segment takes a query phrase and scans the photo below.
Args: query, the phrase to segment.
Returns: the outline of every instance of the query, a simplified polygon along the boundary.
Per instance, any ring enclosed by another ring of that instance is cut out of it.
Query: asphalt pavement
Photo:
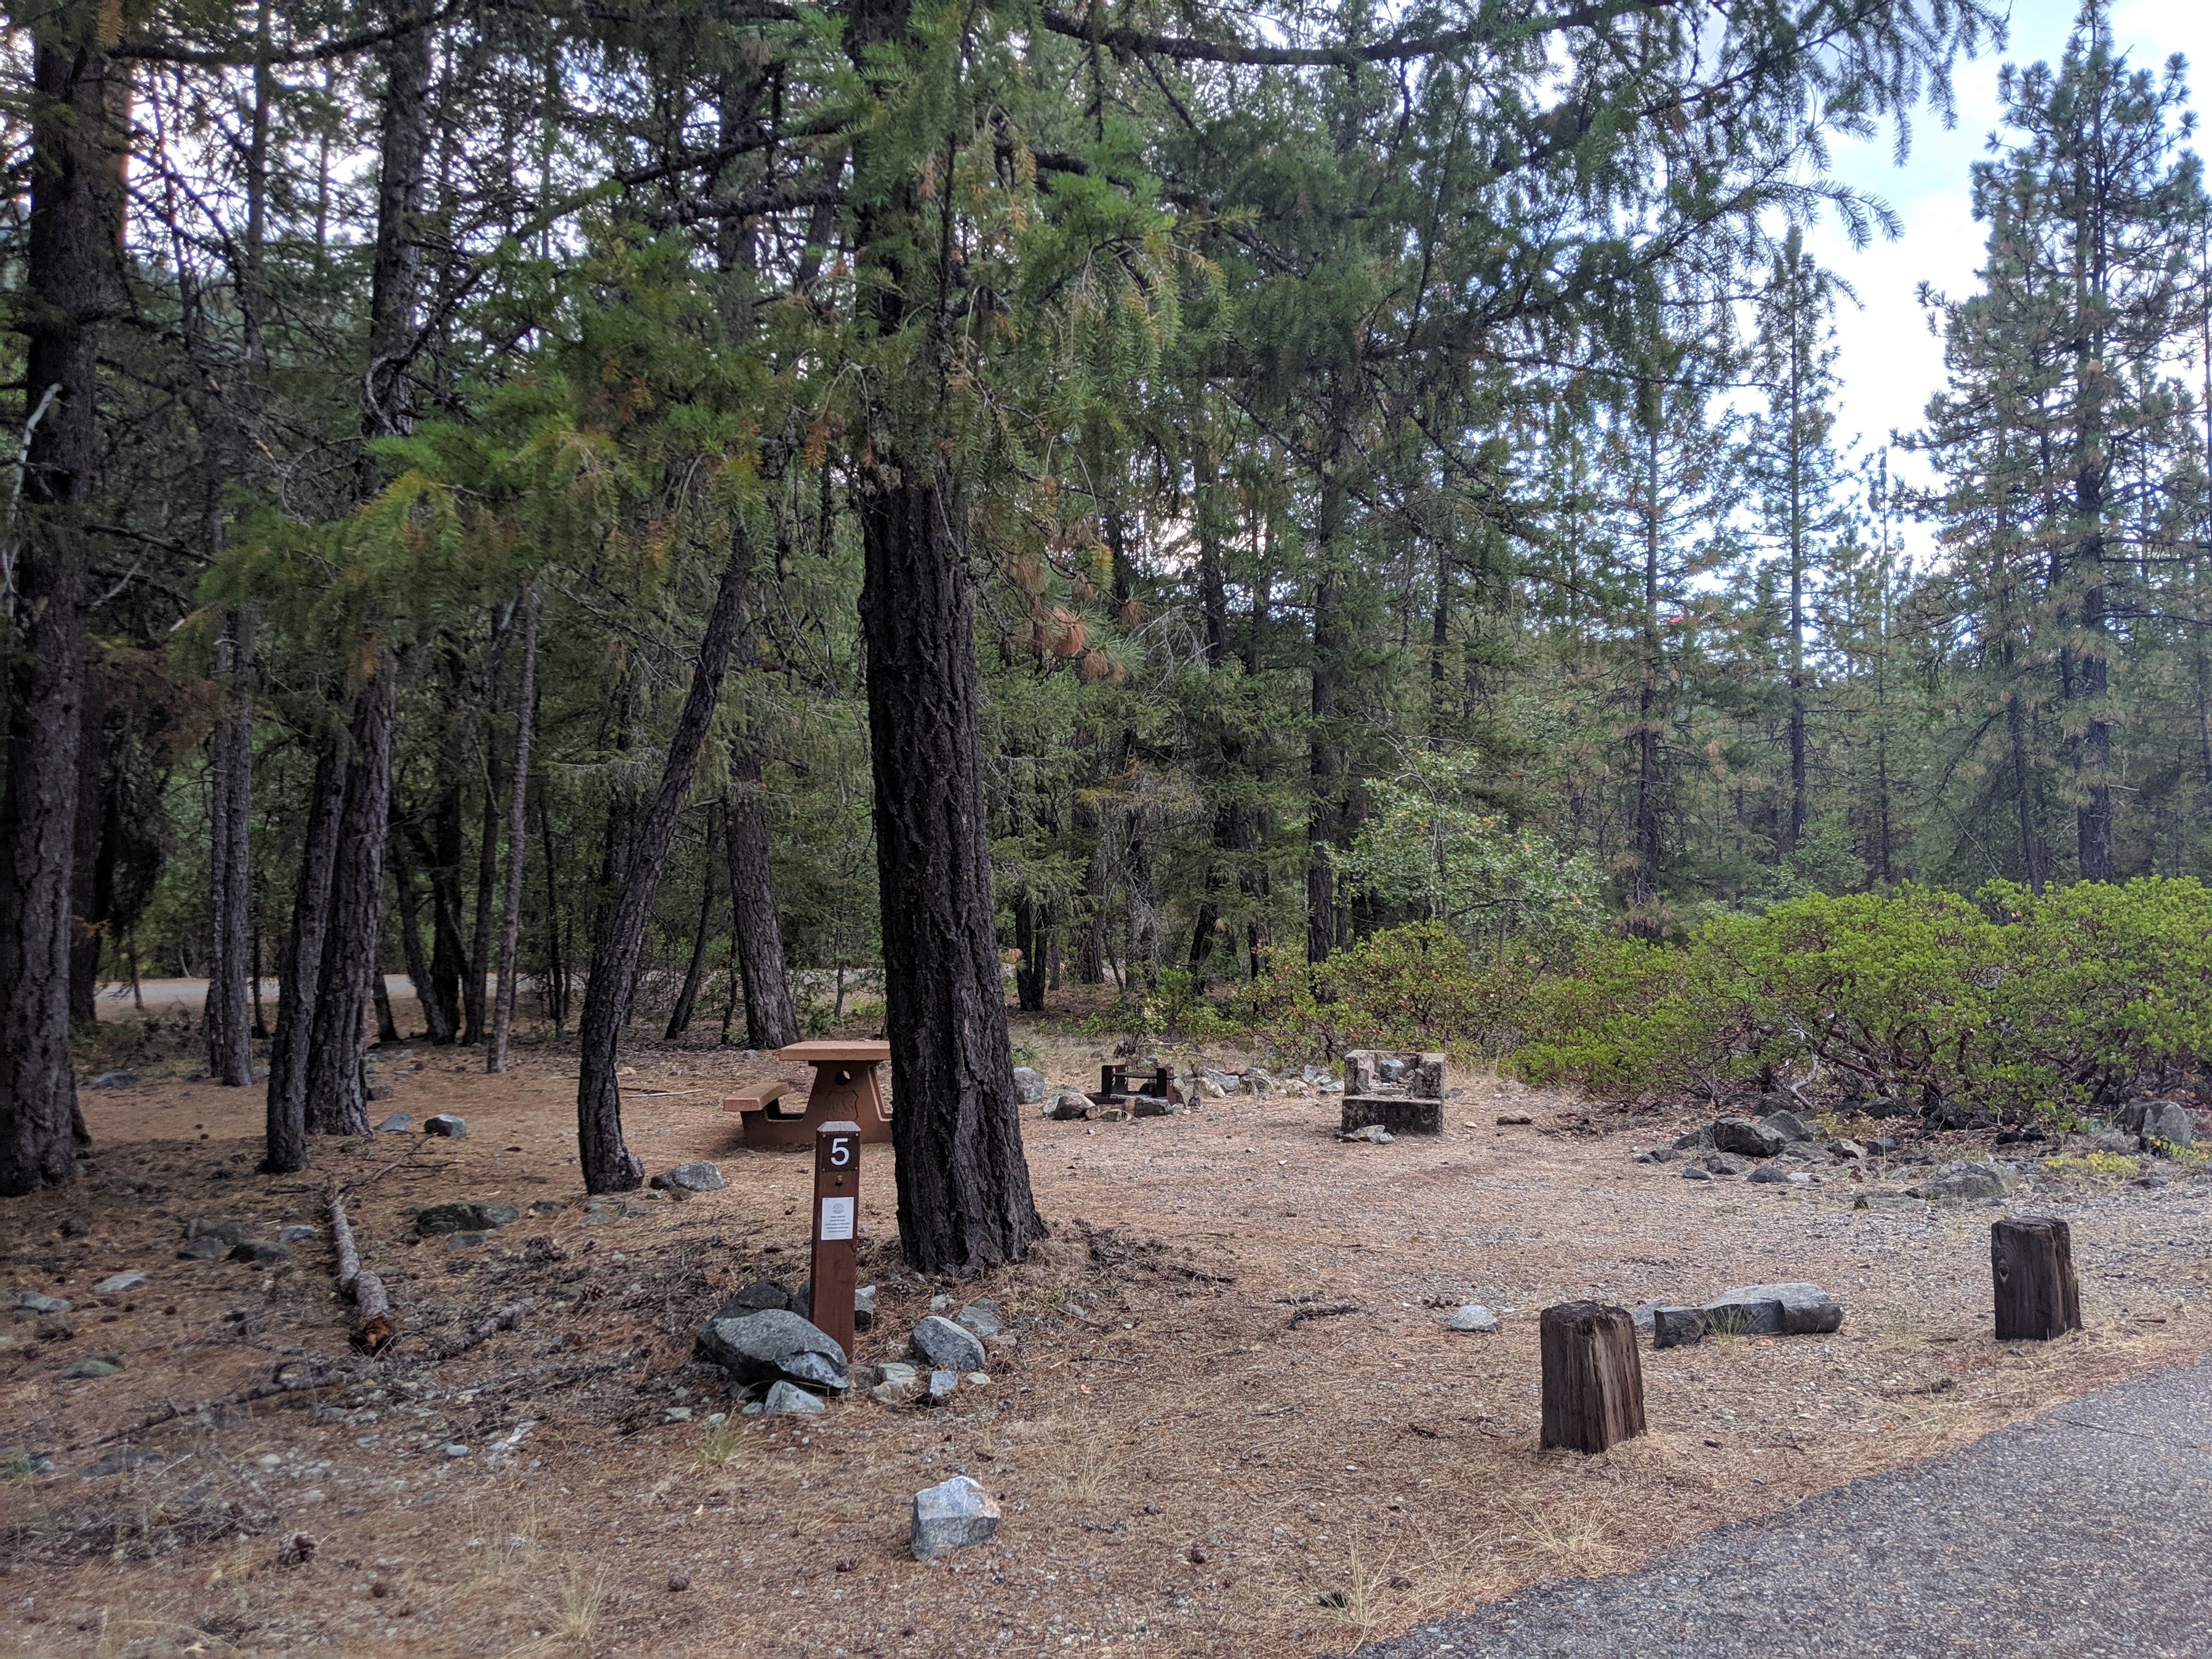
[[[1779,1659],[1849,1655],[1887,1659],[2212,1659],[2212,1360],[2148,1376],[2084,1396],[1954,1454],[1838,1487],[1777,1516],[1719,1528],[1615,1578],[1558,1582],[1359,1650],[1358,1659],[1466,1659],[1471,1655],[1541,1659],[1635,1655],[1638,1659]]]

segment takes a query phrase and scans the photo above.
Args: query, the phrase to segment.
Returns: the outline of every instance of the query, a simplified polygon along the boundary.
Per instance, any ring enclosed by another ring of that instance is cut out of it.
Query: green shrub
[[[1533,981],[1522,1018],[1532,1035],[1511,1056],[1506,1068],[1535,1085],[1573,1079],[1599,1094],[1612,1096],[1680,1087],[1695,1079],[1712,1057],[1705,1034],[1698,1028],[1696,1006],[1683,994],[1689,953],[1661,945],[1618,939],[1595,948],[1568,970]]]

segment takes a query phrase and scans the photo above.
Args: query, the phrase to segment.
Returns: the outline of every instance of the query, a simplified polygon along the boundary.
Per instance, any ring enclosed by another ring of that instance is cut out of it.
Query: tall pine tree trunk
[[[308,1055],[320,981],[320,969],[343,799],[344,766],[338,738],[327,735],[319,747],[296,879],[291,926],[279,956],[279,1004],[272,1036],[267,1099],[264,1169],[272,1173],[289,1173],[305,1168]]]
[[[693,1018],[703,981],[714,909],[715,827],[712,821],[715,808],[710,803],[705,854],[702,865],[702,899],[686,972],[664,1034],[672,1042],[684,1036]]]
[[[210,956],[204,1022],[210,1077],[220,1085],[245,1087],[252,1082],[252,1024],[247,987],[251,957],[248,833],[250,826],[252,712],[247,623],[244,612],[230,611],[216,647],[216,679],[224,705],[212,733],[210,747]]]
[[[330,924],[325,934],[307,1065],[306,1126],[310,1133],[356,1134],[368,1133],[363,1066],[364,1023],[374,992],[372,977],[380,981],[378,943],[389,797],[397,665],[388,650],[374,674],[356,693],[329,899]]]
[[[5,531],[12,587],[4,763],[0,764],[0,1194],[20,1194],[75,1177],[82,1130],[69,1044],[73,851],[85,662],[86,525],[98,452],[95,339],[98,319],[112,295],[119,193],[113,113],[121,73],[100,46],[106,13],[80,6],[50,9],[30,24],[33,82],[28,105],[30,210],[15,325],[26,339],[22,380],[30,423],[18,511]]]
[[[535,585],[522,598],[521,665],[516,701],[517,732],[509,786],[506,883],[501,910],[497,988],[487,1047],[487,1072],[498,1074],[506,1069],[514,1013],[518,951],[526,867],[528,781],[532,735],[539,599]],[[550,890],[550,843],[546,848]],[[549,913],[549,928],[557,920]]]
[[[749,1048],[770,1051],[799,1040],[800,1030],[787,978],[777,907],[769,861],[769,842],[760,756],[749,742],[742,742],[732,757],[732,778],[725,812],[726,861],[731,883],[734,945],[743,994]]]
[[[687,697],[669,743],[659,791],[633,838],[617,890],[600,915],[580,1024],[579,1142],[585,1184],[593,1193],[630,1190],[642,1183],[642,1166],[623,1143],[617,1073],[620,1048],[653,895],[697,768],[700,753],[719,701],[739,623],[751,562],[750,542],[741,522],[732,527],[732,547],[704,629]]]

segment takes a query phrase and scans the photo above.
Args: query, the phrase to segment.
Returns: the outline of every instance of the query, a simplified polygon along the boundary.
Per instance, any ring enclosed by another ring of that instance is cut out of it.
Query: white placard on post
[[[856,1200],[851,1197],[829,1197],[822,1200],[818,1239],[823,1241],[851,1240],[854,1236]]]

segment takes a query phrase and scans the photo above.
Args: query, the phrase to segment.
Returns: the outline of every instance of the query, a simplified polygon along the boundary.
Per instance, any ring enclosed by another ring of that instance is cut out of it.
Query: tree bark
[[[387,826],[397,666],[388,648],[370,679],[358,689],[346,764],[344,791],[330,888],[330,924],[325,933],[308,1053],[306,1125],[311,1133],[358,1134],[368,1132],[363,1072],[363,1023],[372,994],[371,978],[380,978],[377,948]]]
[[[441,714],[447,724],[441,743],[439,793],[434,816],[431,855],[426,861],[434,903],[430,970],[442,1015],[441,1024],[431,1035],[431,1041],[447,1045],[459,1039],[467,964],[460,911],[460,867],[465,855],[462,793],[456,748],[460,714],[458,699],[447,701]]]
[[[600,915],[580,1024],[579,1145],[587,1191],[600,1193],[635,1189],[642,1182],[642,1165],[623,1142],[617,1076],[620,1044],[637,977],[640,955],[653,896],[695,775],[702,747],[720,696],[738,625],[753,556],[742,522],[732,528],[732,547],[702,637],[689,693],[671,738],[658,792],[634,838],[617,893]]]
[[[1634,1324],[1628,1310],[1590,1302],[1573,1302],[1545,1308],[1540,1318],[1541,1382],[1540,1449],[1567,1448],[1589,1455],[1645,1431],[1643,1387]]]
[[[291,1173],[305,1168],[308,1052],[320,980],[320,967],[343,798],[343,764],[335,738],[326,738],[319,749],[296,881],[292,923],[278,959],[279,1000],[271,1044],[267,1099],[265,1170],[272,1173]]]
[[[87,515],[98,450],[95,346],[99,317],[112,295],[119,185],[112,115],[120,73],[100,47],[95,8],[54,8],[31,26],[30,200],[21,301],[12,309],[26,343],[23,381],[31,426],[16,521],[7,526],[10,617],[16,635],[9,655],[4,769],[0,769],[0,1194],[17,1195],[74,1178],[82,1125],[69,1047],[73,838],[78,806],[78,752],[84,677]]]
[[[408,853],[406,829],[394,823],[390,844],[392,874],[404,968],[413,986],[423,1023],[425,1041],[441,1044],[452,1041],[453,1024],[437,975],[422,951],[418,901],[412,860]]]
[[[749,1048],[771,1051],[799,1040],[800,1029],[787,984],[777,906],[769,861],[769,842],[760,756],[748,742],[733,753],[732,787],[726,803],[725,826],[726,858],[731,884],[735,951],[743,991]]]
[[[702,862],[702,900],[685,976],[664,1033],[666,1039],[672,1042],[683,1037],[692,1018],[703,980],[715,899],[714,829],[710,817],[705,855]]]
[[[96,996],[104,949],[113,917],[116,804],[112,797],[105,700],[100,677],[88,654],[82,671],[76,760],[77,787],[72,846],[70,951],[69,994],[71,1023],[89,1026],[97,1020]]]
[[[472,1046],[486,1041],[489,1029],[488,981],[491,969],[494,916],[498,883],[497,858],[500,822],[492,758],[492,736],[488,718],[479,723],[485,753],[482,775],[482,808],[479,820],[477,870],[471,948],[465,960],[462,1000],[464,1026],[460,1041]]]
[[[220,1085],[243,1087],[252,1082],[252,1019],[247,993],[251,951],[249,844],[252,715],[249,626],[245,612],[230,611],[216,647],[216,679],[225,704],[211,738],[210,957],[204,1023],[210,1077]]]
[[[527,840],[527,793],[534,712],[535,681],[539,599],[534,584],[522,597],[521,666],[516,702],[517,734],[509,785],[506,880],[501,918],[497,989],[487,1048],[487,1072],[498,1074],[506,1069],[515,1006],[517,963]],[[550,890],[550,844],[546,848]]]

